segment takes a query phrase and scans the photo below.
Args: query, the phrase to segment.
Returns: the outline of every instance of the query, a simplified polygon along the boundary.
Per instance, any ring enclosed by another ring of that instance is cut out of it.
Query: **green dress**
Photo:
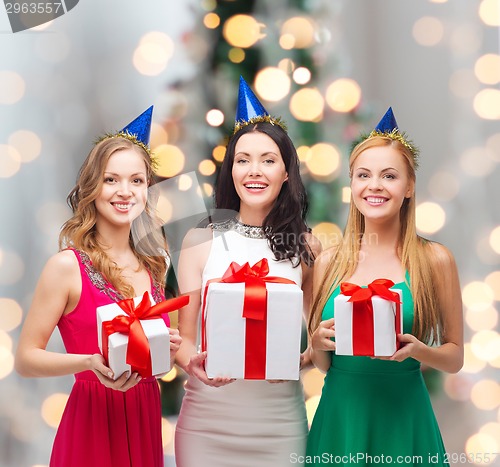
[[[448,465],[445,459],[445,451],[440,432],[420,369],[420,363],[411,358],[398,362],[354,356],[335,355],[332,351],[332,362],[325,379],[320,401],[311,426],[307,446],[305,465],[367,466],[380,465],[391,465],[423,467],[437,467]],[[393,287],[402,290],[403,310],[403,328],[405,333],[411,333],[413,321],[413,301],[408,285],[403,281]],[[323,320],[334,318],[334,298],[340,293],[337,287],[326,303],[322,315]]]

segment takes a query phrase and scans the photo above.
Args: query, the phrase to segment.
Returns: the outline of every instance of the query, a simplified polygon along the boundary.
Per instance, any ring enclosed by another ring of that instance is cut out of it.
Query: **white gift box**
[[[245,283],[214,283],[209,284],[204,311],[206,319],[206,345],[207,355],[205,368],[209,378],[221,376],[245,380],[245,361],[246,319],[242,317],[245,291]],[[267,304],[266,357],[265,379],[288,380],[299,380],[299,374],[303,297],[302,290],[296,284],[266,283],[268,297]]]
[[[399,330],[396,330],[396,320],[397,304],[375,295],[371,297],[373,309],[373,331],[374,344],[373,353],[363,355],[370,356],[391,356],[397,351],[397,344],[396,333],[403,333],[403,327],[402,302],[399,306],[400,310]],[[360,334],[364,330],[353,329],[353,303],[348,301],[352,297],[339,294],[334,300],[335,333],[336,355],[362,355],[357,353],[354,353],[353,344],[354,337],[362,339],[367,337]],[[402,295],[401,290],[395,289],[388,289],[398,294],[401,302]]]
[[[157,318],[140,320],[140,323],[148,340],[150,348],[152,375],[157,377],[161,377],[170,370],[170,342],[169,329],[161,316]],[[129,338],[127,334],[117,332],[108,335],[108,366],[113,370],[115,380],[126,371],[131,372],[131,366],[126,362],[126,358]],[[97,320],[98,342],[100,351],[104,356],[103,343],[103,323],[110,321],[115,317],[121,315],[128,316],[116,303],[97,307]],[[139,296],[134,298],[134,303],[136,307],[141,301],[143,297]],[[155,303],[150,297],[151,305]]]

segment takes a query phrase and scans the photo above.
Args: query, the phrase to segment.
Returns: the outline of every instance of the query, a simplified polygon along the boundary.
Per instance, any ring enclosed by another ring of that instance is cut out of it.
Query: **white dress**
[[[226,386],[216,388],[205,385],[196,378],[190,377],[187,382],[175,434],[175,450],[177,467],[277,467],[297,465],[298,456],[304,456],[308,428],[303,391],[300,380],[275,383],[252,380],[238,380]],[[251,266],[264,257],[269,261],[270,275],[284,277],[292,280],[301,286],[302,280],[301,266],[294,268],[289,260],[277,262],[265,239],[247,237],[233,230],[219,232],[215,223],[213,240],[208,260],[203,273],[203,287],[209,279],[221,277],[231,262],[236,261],[239,265],[249,262]]]

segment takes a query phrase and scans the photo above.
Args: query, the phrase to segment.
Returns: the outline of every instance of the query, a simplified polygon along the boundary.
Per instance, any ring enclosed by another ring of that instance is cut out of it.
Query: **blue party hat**
[[[121,130],[122,133],[127,133],[136,137],[136,139],[142,143],[147,146],[149,145],[151,125],[153,106],[151,106],[140,115]]]
[[[390,106],[384,115],[374,129],[368,134],[362,134],[352,145],[352,149],[364,141],[373,137],[382,137],[389,138],[395,141],[399,141],[404,146],[412,153],[415,165],[417,168],[418,162],[419,150],[403,131],[402,132],[399,128],[391,107]]]
[[[266,122],[279,125],[281,127],[286,131],[286,127],[280,118],[271,117],[257,97],[248,85],[242,76],[240,76],[238,97],[235,121],[234,133],[235,133],[245,126],[261,122]]]
[[[389,107],[387,111],[379,122],[375,128],[375,132],[376,131],[383,133],[387,132],[388,133],[392,132],[394,129],[398,130],[398,126],[391,107]]]
[[[151,156],[151,151],[149,146],[153,106],[150,106],[149,108],[123,128],[117,132],[107,134],[97,140],[96,144],[105,139],[119,137],[128,139],[146,151]]]

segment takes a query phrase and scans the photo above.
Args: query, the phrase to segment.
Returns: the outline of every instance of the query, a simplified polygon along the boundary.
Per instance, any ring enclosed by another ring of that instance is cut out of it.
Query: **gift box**
[[[403,330],[401,291],[396,289],[390,289],[395,283],[386,279],[377,279],[364,288],[348,283],[341,283],[341,293],[334,300],[334,304],[336,355],[374,356],[392,356],[399,348],[399,343],[395,334],[401,334]]]
[[[209,378],[220,376],[243,379],[299,380],[299,374],[303,297],[302,290],[292,281],[279,277],[267,276],[269,271],[267,258],[250,267],[248,263],[242,266],[233,262],[222,278],[210,281],[206,286],[204,292],[202,322],[202,349],[207,351],[205,369]]]
[[[143,296],[124,300],[97,308],[97,327],[99,348],[116,379],[126,371],[139,373],[142,377],[155,376],[159,377],[170,371],[170,337],[169,330],[161,315],[185,306],[189,301],[188,296],[178,297],[155,304],[146,291]]]

